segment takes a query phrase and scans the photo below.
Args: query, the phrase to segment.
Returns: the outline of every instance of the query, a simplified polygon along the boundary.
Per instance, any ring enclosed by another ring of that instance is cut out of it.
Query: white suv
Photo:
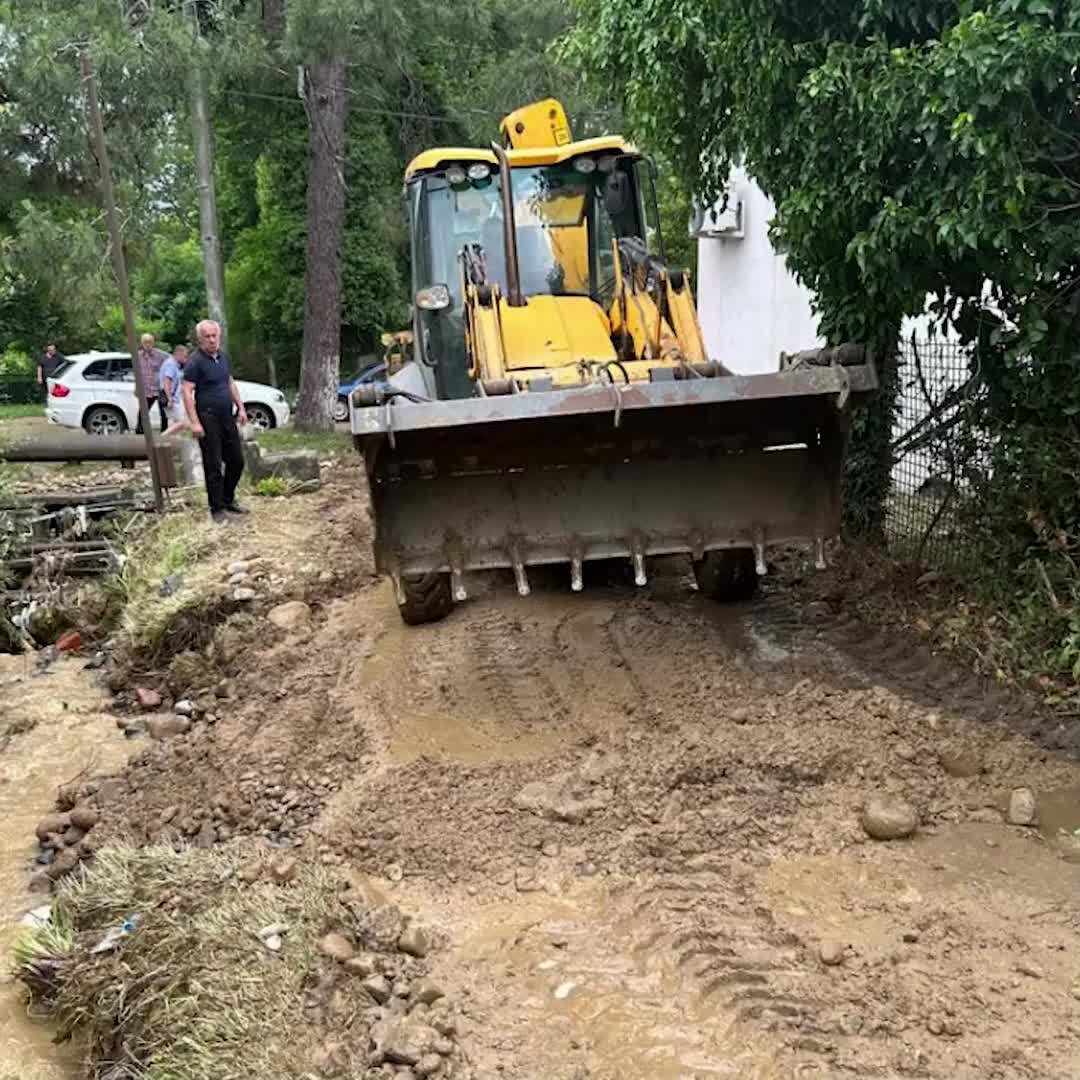
[[[130,355],[118,352],[90,352],[69,357],[47,381],[48,397],[46,412],[50,423],[73,428],[83,427],[89,434],[116,434],[136,429],[138,422],[138,404]],[[237,385],[244,402],[249,421],[255,427],[263,430],[287,425],[290,415],[288,403],[281,392],[267,385],[237,380]],[[159,411],[155,406],[150,412],[152,426],[159,427]]]

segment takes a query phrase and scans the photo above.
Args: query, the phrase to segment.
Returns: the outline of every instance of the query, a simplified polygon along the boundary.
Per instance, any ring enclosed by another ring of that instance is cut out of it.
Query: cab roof
[[[582,155],[606,151],[638,156],[638,150],[619,136],[605,136],[561,145],[520,149],[508,149],[506,153],[511,167],[530,167],[559,164]],[[405,172],[405,180],[409,181],[421,175],[436,171],[449,163],[482,161],[497,166],[497,160],[493,151],[480,148],[457,148],[449,147],[429,149],[420,153],[408,165]]]

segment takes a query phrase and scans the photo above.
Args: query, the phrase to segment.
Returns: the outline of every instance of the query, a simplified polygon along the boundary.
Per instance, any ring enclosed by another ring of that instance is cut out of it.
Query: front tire
[[[402,587],[405,594],[405,603],[399,606],[399,612],[405,624],[412,626],[435,622],[444,618],[453,610],[453,601],[449,573],[432,572],[419,575],[402,575]]]
[[[250,424],[259,431],[267,431],[276,427],[276,420],[272,411],[267,406],[257,403],[245,404],[245,411]]]
[[[702,560],[694,562],[693,567],[699,590],[717,602],[735,602],[750,600],[757,590],[758,580],[753,553],[750,549],[721,549],[707,552]]]
[[[335,402],[333,410],[333,417],[335,421],[339,423],[349,420],[349,409],[347,397],[342,396],[338,396]]]

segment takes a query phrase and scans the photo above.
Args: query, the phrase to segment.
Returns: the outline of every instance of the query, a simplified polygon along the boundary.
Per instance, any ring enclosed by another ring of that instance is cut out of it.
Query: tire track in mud
[[[960,661],[938,654],[903,631],[890,631],[870,626],[848,612],[825,611],[819,601],[817,605],[800,605],[798,598],[785,588],[767,594],[754,605],[754,616],[768,630],[804,656],[823,646],[833,654],[831,661],[823,657],[835,684],[860,689],[881,684],[921,707],[986,721],[992,719],[1030,738],[1044,748],[1080,756],[1080,725],[1065,726],[1050,711],[1040,707],[1029,695],[965,668]]]

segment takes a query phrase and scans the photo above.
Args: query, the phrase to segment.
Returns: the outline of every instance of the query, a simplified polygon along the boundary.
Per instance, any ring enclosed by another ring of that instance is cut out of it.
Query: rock
[[[391,986],[386,977],[380,974],[372,976],[363,980],[362,985],[364,989],[372,998],[375,1002],[381,1005],[386,1003],[392,996]]]
[[[383,1061],[399,1065],[416,1066],[423,1057],[436,1052],[434,1048],[440,1037],[434,1030],[420,1019],[412,1017],[404,1017],[396,1020],[386,1021],[374,1026],[371,1031],[371,1039],[375,1046],[375,1054]]]
[[[247,584],[251,579],[251,575],[246,572],[241,572],[231,576],[228,581],[229,586],[239,586]]]
[[[1001,811],[995,808],[987,807],[984,807],[973,810],[968,816],[968,820],[974,822],[1001,825],[1004,821],[1004,816]]]
[[[228,564],[226,573],[230,576],[240,573],[245,573],[250,571],[252,567],[252,561],[237,560]]]
[[[579,825],[591,814],[605,808],[611,801],[613,794],[608,788],[593,785],[578,775],[569,772],[558,774],[550,779],[530,782],[514,797],[514,804],[519,808],[550,819]]]
[[[179,812],[179,806],[172,805],[162,810],[158,820],[161,826],[168,825],[176,817]]]
[[[61,840],[65,847],[72,847],[80,843],[86,835],[86,831],[76,826],[72,825],[62,834]]]
[[[430,1005],[439,1000],[445,997],[443,991],[433,983],[426,982],[420,984],[412,998],[417,1002],[424,1005]]]
[[[54,880],[64,876],[74,870],[79,864],[81,856],[76,848],[67,848],[59,853],[46,872]]]
[[[454,1050],[454,1044],[448,1039],[440,1037],[433,1042],[432,1047],[435,1052],[445,1057],[450,1056]]]
[[[445,1038],[453,1037],[457,1032],[457,1025],[453,1018],[448,1015],[435,1015],[431,1017],[431,1024],[439,1034]]]
[[[61,635],[57,640],[55,644],[58,651],[64,653],[75,653],[80,651],[82,645],[81,636],[78,631],[68,631]]]
[[[291,601],[274,606],[267,615],[268,620],[277,627],[284,630],[293,630],[310,623],[312,615],[311,608],[305,603],[301,601]]]
[[[940,571],[928,571],[916,579],[916,585],[919,587],[925,587],[940,582],[944,576]]]
[[[913,834],[918,826],[918,816],[911,804],[899,797],[886,795],[872,796],[863,809],[861,816],[861,824],[868,835],[877,840],[888,841],[907,837]]]
[[[1037,818],[1037,807],[1035,795],[1030,788],[1018,788],[1011,792],[1007,817],[1010,824],[1025,826],[1032,826],[1036,824]]]
[[[30,877],[27,885],[29,892],[36,894],[42,894],[49,893],[52,888],[52,878],[47,870],[43,870],[35,873]]]
[[[406,928],[399,937],[397,944],[398,950],[416,958],[423,958],[427,955],[429,947],[427,936],[422,929],[413,925]]]
[[[821,625],[829,621],[832,617],[832,612],[828,603],[824,601],[812,601],[804,606],[802,613],[802,620],[809,625]]]
[[[140,707],[145,710],[150,711],[160,708],[162,701],[162,697],[159,691],[149,688],[144,688],[140,687],[135,690],[137,700]]]
[[[343,963],[355,956],[356,951],[354,946],[343,934],[332,932],[325,935],[319,942],[319,949],[322,954],[339,962]]]
[[[917,751],[908,743],[901,740],[896,743],[893,749],[894,754],[900,759],[906,762],[912,762],[917,756]]]
[[[275,934],[263,939],[264,946],[270,951],[276,953],[282,948],[283,942],[281,936]]]
[[[837,966],[843,963],[846,947],[843,943],[835,940],[828,939],[820,943],[819,950],[819,957],[822,963],[826,966],[832,967]]]
[[[85,831],[89,831],[97,825],[100,820],[100,814],[96,809],[85,804],[78,805],[71,811],[70,816],[71,824]]]
[[[194,702],[189,699],[183,699],[176,702],[173,710],[176,715],[189,718],[194,715],[196,710]]]
[[[543,884],[536,878],[535,874],[531,869],[525,868],[518,868],[515,872],[515,885],[518,892],[525,893],[538,892],[543,890]]]
[[[235,695],[235,680],[226,678],[219,681],[215,689],[215,695],[220,699],[232,699]]]
[[[48,815],[39,822],[35,830],[35,834],[39,841],[45,841],[50,835],[63,833],[71,824],[71,815],[66,813]]]
[[[405,999],[410,997],[412,990],[411,985],[406,979],[397,979],[392,986],[392,995],[397,998]]]
[[[349,972],[362,978],[369,978],[376,974],[376,966],[373,958],[370,955],[364,954],[353,956],[346,960],[344,966]]]
[[[1034,965],[1024,962],[1016,964],[1016,971],[1021,974],[1033,979],[1042,979],[1044,976],[1042,970]]]
[[[442,1064],[442,1060],[438,1054],[433,1053],[429,1054],[425,1054],[417,1063],[413,1069],[414,1074],[418,1077],[427,1077],[433,1075],[438,1072]]]
[[[256,590],[246,587],[238,587],[232,592],[232,597],[235,602],[244,603],[250,602],[256,599]]]
[[[196,847],[203,849],[210,849],[218,840],[216,829],[210,820],[205,820],[202,824],[197,834],[194,842]]]
[[[394,863],[387,866],[385,873],[386,878],[393,883],[398,883],[403,880],[404,872],[400,865]]]
[[[981,755],[972,750],[957,750],[953,751],[942,751],[938,756],[939,763],[947,775],[956,778],[970,778],[980,775],[983,770],[983,761]]]
[[[162,740],[186,733],[191,728],[191,721],[189,717],[180,715],[159,715],[150,718],[147,722],[147,729],[153,739]]]
[[[285,884],[292,881],[296,876],[298,869],[298,863],[297,859],[290,856],[286,856],[275,861],[271,866],[271,876],[276,883],[281,884]]]
[[[545,857],[553,858],[558,856],[560,849],[558,843],[551,841],[545,841],[542,846],[541,851]]]
[[[289,928],[287,924],[279,922],[268,925],[257,931],[257,937],[261,940],[265,941],[272,937],[279,937],[287,933]]]
[[[920,935],[918,931],[913,930],[909,930],[902,933],[902,939],[905,943],[912,944],[917,943],[920,939]]]

